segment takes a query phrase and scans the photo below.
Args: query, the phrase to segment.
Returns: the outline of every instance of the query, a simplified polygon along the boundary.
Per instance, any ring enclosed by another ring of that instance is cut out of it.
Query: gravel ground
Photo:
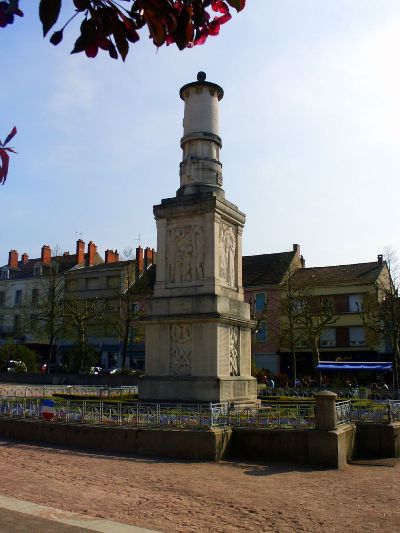
[[[394,460],[366,461],[351,465],[340,471],[310,468],[288,463],[195,463],[103,455],[0,441],[0,493],[6,495],[66,510],[140,526],[168,533],[181,532],[275,532],[279,533],[306,532],[400,532],[399,489],[400,465]]]

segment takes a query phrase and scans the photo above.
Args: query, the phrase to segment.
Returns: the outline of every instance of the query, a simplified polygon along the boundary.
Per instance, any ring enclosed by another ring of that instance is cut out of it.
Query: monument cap
[[[203,71],[199,71],[197,75],[197,81],[186,84],[181,88],[179,93],[182,100],[185,100],[184,93],[187,89],[194,87],[209,87],[210,89],[214,89],[217,93],[219,102],[223,98],[224,94],[222,87],[214,83],[206,81],[206,73]]]

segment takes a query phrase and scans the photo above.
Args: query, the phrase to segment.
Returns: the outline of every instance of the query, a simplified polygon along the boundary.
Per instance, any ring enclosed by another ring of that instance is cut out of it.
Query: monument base
[[[226,402],[255,403],[257,400],[257,380],[251,376],[225,377],[199,377],[187,376],[183,377],[173,376],[143,376],[140,381],[139,386],[139,401],[164,402],[188,402],[195,403],[210,402],[219,403]]]

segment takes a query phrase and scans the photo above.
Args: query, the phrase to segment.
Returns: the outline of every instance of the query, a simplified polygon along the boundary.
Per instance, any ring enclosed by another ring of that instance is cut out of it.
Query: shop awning
[[[352,362],[324,361],[320,361],[316,368],[317,370],[332,371],[342,371],[346,372],[359,371],[374,371],[379,372],[388,371],[392,371],[392,362]]]

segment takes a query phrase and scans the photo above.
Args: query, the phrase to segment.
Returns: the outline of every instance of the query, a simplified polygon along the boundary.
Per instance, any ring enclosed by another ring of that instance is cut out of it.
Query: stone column
[[[315,422],[315,429],[320,430],[331,431],[337,429],[337,425],[336,402],[337,396],[334,392],[324,391],[315,394],[316,403],[315,412],[316,419]]]

